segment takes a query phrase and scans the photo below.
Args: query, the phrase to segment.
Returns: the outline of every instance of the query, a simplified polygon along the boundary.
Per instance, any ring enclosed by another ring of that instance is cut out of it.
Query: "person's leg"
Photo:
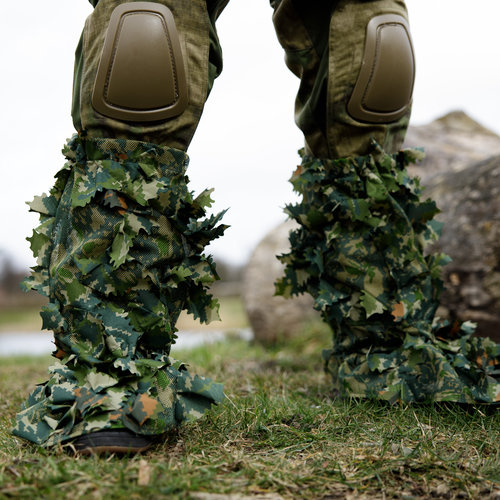
[[[285,296],[307,292],[314,297],[316,307],[333,330],[333,349],[324,352],[326,365],[340,394],[396,401],[443,400],[465,402],[493,402],[498,400],[500,392],[498,369],[500,346],[490,340],[471,337],[474,329],[470,324],[454,325],[439,323],[435,315],[442,287],[440,272],[446,256],[425,254],[426,244],[438,237],[439,225],[431,219],[438,212],[432,200],[422,201],[418,181],[407,176],[406,165],[422,156],[420,151],[399,151],[409,121],[414,75],[414,57],[404,2],[397,0],[339,0],[312,4],[304,0],[274,0],[274,22],[279,39],[286,52],[286,64],[301,80],[296,106],[296,122],[304,133],[306,144],[301,165],[291,178],[294,187],[302,196],[302,203],[287,207],[287,213],[301,225],[290,234],[291,251],[280,259],[286,264],[285,275],[277,284],[277,292]]]
[[[95,8],[88,18],[76,53],[73,119],[78,132],[63,149],[67,160],[49,196],[36,197],[30,208],[40,214],[42,223],[34,232],[30,243],[39,263],[25,285],[47,296],[50,302],[42,310],[43,328],[53,330],[57,349],[49,381],[35,389],[18,415],[14,434],[47,447],[104,431],[94,448],[114,450],[112,430],[126,430],[130,436],[160,435],[187,419],[200,417],[206,409],[223,398],[222,387],[204,378],[190,375],[183,364],[169,357],[171,343],[175,343],[176,321],[183,308],[205,323],[218,312],[218,304],[206,290],[217,277],[213,261],[202,253],[205,246],[223,233],[225,226],[219,224],[220,216],[205,218],[205,209],[211,203],[209,190],[195,198],[188,188],[186,150],[193,135],[213,81],[223,67],[214,21],[228,0],[129,2],[118,0],[91,0]]]

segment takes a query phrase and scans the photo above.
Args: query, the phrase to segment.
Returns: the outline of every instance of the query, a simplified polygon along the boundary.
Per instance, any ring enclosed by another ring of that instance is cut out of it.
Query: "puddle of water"
[[[20,355],[26,355],[33,356],[50,354],[54,349],[53,338],[50,332],[40,331],[42,332],[21,332],[0,334],[0,357]],[[172,353],[178,350],[189,349],[200,345],[223,341],[230,334],[244,340],[249,341],[254,337],[250,328],[226,331],[181,331],[177,333],[178,337],[176,343],[172,348]]]
[[[40,332],[18,332],[10,334],[0,334],[0,356],[23,355],[39,355],[50,354],[54,349],[54,345],[52,341],[53,337],[49,332],[42,331]]]

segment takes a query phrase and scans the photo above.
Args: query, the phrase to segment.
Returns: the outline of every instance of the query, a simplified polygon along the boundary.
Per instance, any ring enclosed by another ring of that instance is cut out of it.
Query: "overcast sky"
[[[215,187],[215,211],[230,207],[224,222],[231,225],[224,238],[212,245],[212,252],[217,256],[238,264],[244,263],[259,240],[284,219],[282,207],[295,198],[287,181],[299,161],[296,152],[302,145],[301,135],[293,122],[293,103],[299,81],[284,67],[282,50],[276,40],[271,21],[272,12],[266,0],[232,0],[219,20],[218,29],[224,52],[224,72],[216,83],[190,150],[191,164],[188,172],[192,189],[197,192],[207,187]],[[60,151],[65,141],[73,132],[70,110],[74,51],[85,19],[92,9],[87,0],[30,0],[11,2],[3,1],[0,22],[0,41],[2,60],[0,91],[2,109],[0,127],[2,183],[0,201],[0,249],[9,253],[22,266],[34,264],[26,239],[37,222],[37,216],[28,213],[24,202],[49,189],[53,182],[53,176],[63,163]],[[412,122],[420,125],[455,109],[463,109],[484,125],[500,134],[500,108],[498,96],[500,84],[500,45],[498,38],[499,0],[407,0],[417,58],[417,73]]]

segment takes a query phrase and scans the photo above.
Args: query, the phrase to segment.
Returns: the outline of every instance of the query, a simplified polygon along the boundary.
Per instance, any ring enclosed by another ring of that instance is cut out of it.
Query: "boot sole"
[[[152,441],[148,437],[135,434],[126,430],[105,430],[88,434],[75,439],[72,444],[77,454],[82,455],[95,455],[116,453],[119,454],[132,454],[141,453],[152,447]]]

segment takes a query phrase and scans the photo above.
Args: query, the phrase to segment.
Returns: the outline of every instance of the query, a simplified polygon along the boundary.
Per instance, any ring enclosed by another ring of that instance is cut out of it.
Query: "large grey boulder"
[[[473,164],[500,153],[500,137],[496,134],[475,121],[462,111],[454,111],[428,124],[420,126],[410,126],[405,139],[404,147],[424,147],[426,156],[424,160],[416,166],[411,166],[409,170],[411,174],[419,176],[425,186],[429,178],[440,173],[451,172],[457,172]]]
[[[442,236],[432,249],[447,253],[454,260],[444,268],[444,278],[446,290],[442,298],[441,314],[449,319],[470,320],[477,322],[479,334],[500,340],[500,156],[496,156],[481,162],[477,163],[457,172],[441,173],[428,179],[426,195],[436,200],[442,212],[437,218],[444,223]]]
[[[443,270],[447,290],[443,297],[439,315],[451,319],[470,319],[478,322],[478,334],[500,338],[500,155],[500,137],[476,122],[463,112],[453,112],[427,125],[409,128],[405,143],[406,147],[425,146],[427,158],[418,166],[411,168],[411,173],[420,177],[426,189],[425,195],[435,199],[442,212],[439,217],[445,224],[442,238],[433,250],[446,252],[454,261]],[[270,232],[255,249],[245,270],[243,281],[243,297],[251,325],[257,340],[272,343],[279,337],[292,337],[309,321],[318,315],[312,310],[312,299],[307,296],[287,300],[274,296],[274,282],[282,275],[283,267],[274,255],[288,252],[288,234],[295,223],[288,220]]]
[[[280,338],[288,338],[298,333],[305,323],[318,316],[313,307],[313,300],[308,294],[288,299],[278,296],[274,296],[274,282],[282,275],[284,266],[275,256],[288,252],[290,247],[288,240],[288,234],[297,224],[293,221],[285,221],[266,235],[254,251],[245,269],[243,277],[243,289],[242,294],[247,314],[254,334],[254,338],[262,343],[274,343]]]

